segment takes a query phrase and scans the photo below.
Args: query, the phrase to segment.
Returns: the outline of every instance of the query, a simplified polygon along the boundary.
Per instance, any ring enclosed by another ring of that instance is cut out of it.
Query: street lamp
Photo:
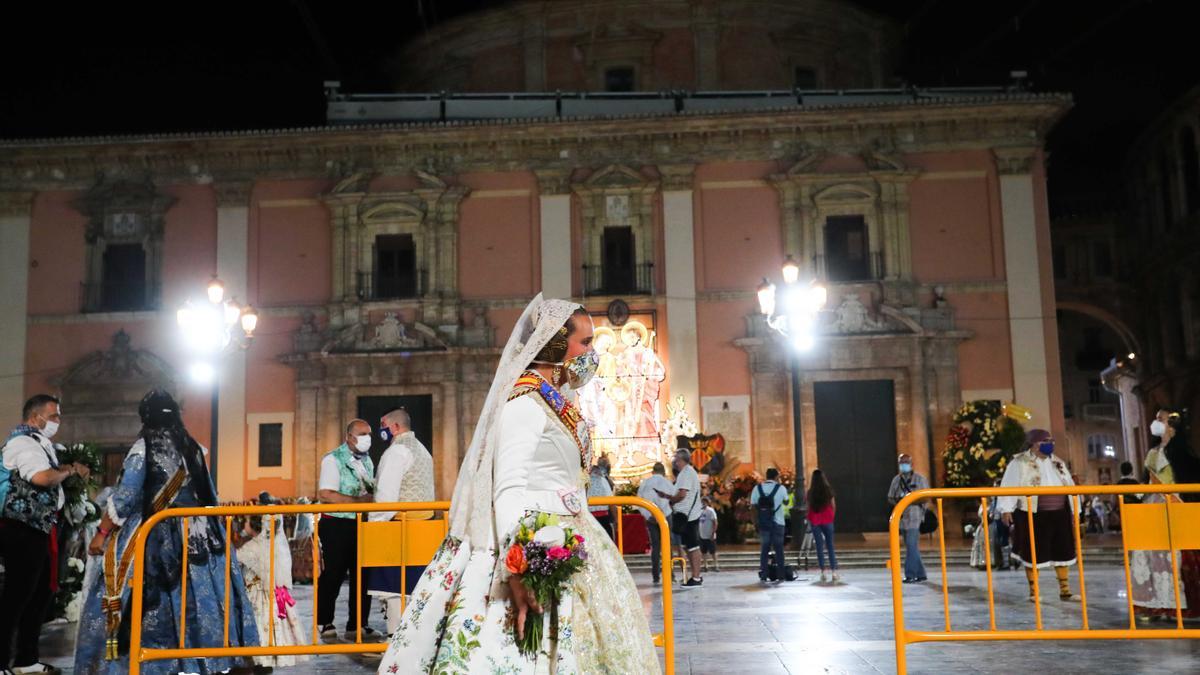
[[[795,495],[793,510],[793,540],[802,546],[803,521],[806,511],[803,490],[805,478],[801,408],[801,391],[799,354],[811,350],[816,342],[818,317],[827,302],[827,289],[815,279],[800,281],[800,267],[790,254],[782,265],[781,274],[784,284],[781,290],[765,277],[757,290],[760,312],[765,316],[767,325],[783,336],[794,349],[789,361],[791,365],[792,404],[794,441]]]
[[[247,349],[253,338],[258,319],[257,311],[249,305],[241,306],[233,299],[225,299],[225,285],[214,275],[207,286],[204,301],[194,302],[189,299],[177,311],[177,320],[186,347],[194,359],[187,369],[194,382],[211,385],[211,425],[209,445],[210,471],[215,480],[218,458],[218,433],[219,391],[216,362],[223,356],[234,351]]]

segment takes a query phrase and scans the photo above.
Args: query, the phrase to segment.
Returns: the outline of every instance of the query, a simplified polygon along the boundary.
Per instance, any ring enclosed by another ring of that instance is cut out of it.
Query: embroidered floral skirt
[[[513,626],[515,611],[506,598],[489,598],[496,564],[495,551],[472,549],[466,541],[447,538],[419,581],[398,629],[380,665],[380,674],[423,672],[432,673],[659,673],[659,660],[637,589],[616,547],[595,520],[586,514],[563,519],[586,538],[589,555],[586,567],[572,578],[558,608],[557,640],[551,640],[552,629],[547,624],[542,651],[535,657],[523,657],[515,644]]]

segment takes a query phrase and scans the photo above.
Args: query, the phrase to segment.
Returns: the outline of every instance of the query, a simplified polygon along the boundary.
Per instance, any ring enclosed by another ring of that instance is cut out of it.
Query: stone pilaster
[[[13,412],[19,410],[25,399],[25,363],[27,339],[28,311],[27,301],[30,258],[33,192],[0,192],[0,242],[0,288],[5,289],[0,295],[0,316],[5,317],[0,323],[0,410],[4,411],[7,419],[15,419]]]
[[[1035,148],[999,148],[994,151],[999,178],[1009,322],[1013,385],[1015,402],[1032,410],[1033,418],[1028,426],[1050,429],[1052,417],[1049,381],[1051,376],[1047,351],[1050,346],[1057,347],[1057,340],[1051,341],[1046,330],[1047,318],[1053,319],[1053,311],[1048,316],[1043,297],[1043,284],[1048,283],[1047,272],[1039,263],[1038,228],[1035,205],[1036,193],[1032,171],[1038,154]]]
[[[669,365],[668,380],[671,399],[683,395],[688,413],[695,420],[701,420],[696,287],[694,204],[694,165],[667,165],[658,167],[662,177],[664,234],[666,301]]]
[[[569,182],[570,171],[563,169],[539,169],[534,171],[539,184],[540,227],[541,291],[547,297],[568,298],[573,296],[572,272],[571,201]]]
[[[217,487],[222,500],[239,500],[245,498],[246,444],[246,353],[238,350],[225,357],[220,364],[217,384],[220,388],[218,440]],[[214,189],[217,199],[217,258],[216,273],[225,285],[226,295],[244,305],[249,302],[248,285],[249,202],[252,185],[250,181],[215,182]]]

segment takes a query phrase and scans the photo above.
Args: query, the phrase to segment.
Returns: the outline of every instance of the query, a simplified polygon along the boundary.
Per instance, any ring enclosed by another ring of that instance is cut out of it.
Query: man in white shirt
[[[412,432],[410,415],[402,408],[382,416],[379,428],[391,438],[391,444],[381,457],[378,469],[375,496],[375,503],[404,502],[432,502],[435,498],[432,455]],[[424,569],[424,565],[406,567],[402,576],[400,567],[377,567],[364,570],[368,594],[384,599],[388,633],[392,635],[398,627],[401,617],[401,594],[411,594]],[[433,511],[420,511],[396,512],[372,512],[368,517],[370,521],[411,520],[427,520],[433,516]]]
[[[0,546],[6,567],[0,609],[0,669],[12,668],[14,673],[45,672],[48,667],[40,662],[38,639],[51,595],[49,577],[52,562],[49,555],[49,534],[64,503],[61,483],[73,475],[88,476],[88,467],[76,464],[60,465],[52,439],[62,419],[58,398],[40,393],[28,400],[23,407],[23,423],[13,430],[2,451],[2,510],[0,514]],[[14,632],[16,636],[16,651],[12,653]]]
[[[672,506],[672,530],[679,533],[682,545],[687,553],[690,576],[682,585],[690,587],[702,585],[700,544],[698,527],[702,505],[700,501],[700,483],[698,474],[691,464],[691,452],[685,449],[678,449],[674,456],[673,465],[676,475],[673,494],[657,490],[660,497],[666,498]]]
[[[370,596],[358,587],[355,571],[358,545],[356,514],[352,512],[322,514],[318,530],[325,567],[318,581],[317,620],[322,636],[327,639],[336,639],[337,632],[333,622],[335,605],[342,585],[349,578],[350,594],[347,599],[349,614],[345,636],[352,641],[361,620],[363,639],[378,639],[378,632],[366,625],[370,607]],[[375,486],[373,464],[369,455],[371,444],[371,427],[364,420],[356,419],[347,424],[344,444],[323,456],[318,483],[318,499],[325,504],[351,504],[372,502]],[[359,614],[355,615],[355,603],[359,604]]]
[[[595,497],[611,497],[614,493],[605,470],[600,464],[592,465],[589,475],[589,483],[586,496],[590,498]],[[615,519],[620,516],[614,506],[590,506],[589,511],[598,522],[609,534],[610,538],[616,541],[615,528],[616,524]]]
[[[637,496],[656,505],[668,521],[668,528],[670,515],[672,511],[669,499],[660,496],[659,491],[669,494],[674,494],[674,487],[665,476],[665,466],[661,463],[655,463],[652,470],[652,474],[639,484]],[[645,519],[651,548],[651,567],[653,583],[657,584],[661,582],[661,537],[665,535],[669,536],[669,528],[666,532],[662,532],[648,509],[638,508]]]

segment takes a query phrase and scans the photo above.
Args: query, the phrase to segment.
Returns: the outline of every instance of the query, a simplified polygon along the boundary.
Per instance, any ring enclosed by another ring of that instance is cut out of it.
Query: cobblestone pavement
[[[761,586],[752,572],[708,573],[703,587],[675,590],[676,673],[895,673],[890,582],[884,570],[847,570],[841,586],[820,586],[809,580]],[[1055,673],[1194,673],[1200,660],[1200,640],[1140,640],[1136,641],[1047,641],[935,644],[909,646],[909,673],[1000,673],[1045,671]],[[1089,620],[1094,628],[1120,628],[1129,625],[1122,567],[1098,564],[1087,568]],[[953,629],[986,629],[988,621],[985,574],[958,567],[947,574]],[[904,587],[906,625],[911,629],[944,630],[940,575],[935,561],[926,560],[933,577],[927,583]],[[1021,572],[996,572],[997,624],[1002,628],[1034,628],[1034,607],[1027,600],[1027,587]],[[373,672],[378,657],[322,656],[300,666],[275,670],[280,674]],[[1081,624],[1081,604],[1058,600],[1052,575],[1046,572],[1043,615],[1045,628],[1075,628]],[[47,626],[44,654],[50,662],[69,669],[75,625],[55,624]],[[653,630],[661,629],[661,592],[638,574],[643,604],[651,614]],[[311,611],[311,587],[298,587],[295,594],[305,616]],[[343,627],[346,614],[343,599],[336,624]],[[378,629],[384,625],[378,610],[370,622]],[[1072,586],[1078,591],[1076,571],[1072,569]]]

